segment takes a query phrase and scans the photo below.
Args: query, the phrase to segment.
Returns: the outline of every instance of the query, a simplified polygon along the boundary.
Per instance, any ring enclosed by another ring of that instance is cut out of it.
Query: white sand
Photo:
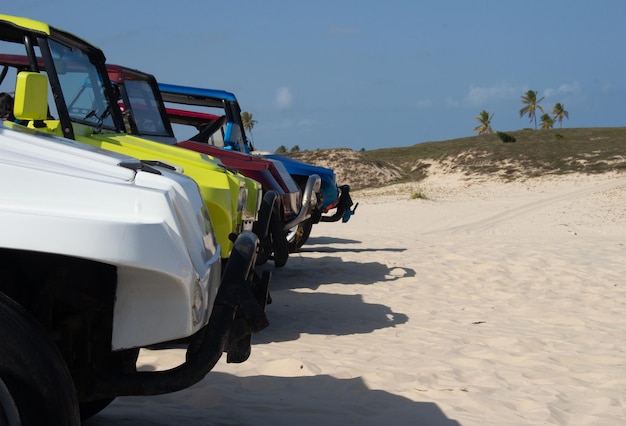
[[[302,253],[292,256],[285,268],[275,270],[271,286],[273,303],[267,307],[271,327],[254,336],[252,357],[244,364],[227,364],[224,357],[206,379],[189,389],[165,396],[120,398],[87,425],[511,425],[626,425],[626,175],[606,175],[532,179],[526,182],[464,181],[461,176],[438,175],[423,183],[353,194],[361,206],[348,224],[334,223],[317,225]],[[164,368],[178,362],[182,351],[144,352],[140,361],[148,368]],[[429,199],[408,199],[415,192],[423,192]]]

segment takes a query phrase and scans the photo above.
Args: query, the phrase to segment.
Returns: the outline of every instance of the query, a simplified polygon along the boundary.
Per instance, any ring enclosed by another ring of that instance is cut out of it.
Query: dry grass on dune
[[[471,177],[484,176],[510,181],[546,175],[561,175],[573,173],[594,174],[626,170],[626,128],[581,128],[579,129],[521,130],[506,133],[514,138],[515,142],[502,142],[497,135],[483,135],[438,142],[427,142],[405,147],[396,147],[365,151],[356,151],[349,149],[327,149],[289,153],[291,157],[313,164],[334,169],[339,184],[349,184],[355,190],[380,187],[401,183],[419,182],[435,172],[461,174]]]

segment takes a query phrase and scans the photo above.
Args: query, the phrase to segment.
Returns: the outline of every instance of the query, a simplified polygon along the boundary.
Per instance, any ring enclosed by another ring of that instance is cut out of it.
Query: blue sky
[[[92,2],[73,0],[22,1],[2,5],[2,13],[38,19],[74,34],[103,49],[109,61],[152,73],[160,82],[234,91],[244,109],[258,121],[252,133],[258,149],[272,151],[281,145],[309,149],[343,147],[358,150],[412,145],[418,143],[470,136],[478,123],[474,119],[483,109],[494,115],[492,125],[495,130],[510,131],[535,126],[525,117],[520,119],[521,97],[527,90],[536,90],[547,113],[559,101],[569,113],[562,127],[625,127],[626,57],[621,45],[626,41],[626,2],[622,0],[565,0],[513,2],[504,0],[372,1],[276,1],[211,1],[205,0]]]

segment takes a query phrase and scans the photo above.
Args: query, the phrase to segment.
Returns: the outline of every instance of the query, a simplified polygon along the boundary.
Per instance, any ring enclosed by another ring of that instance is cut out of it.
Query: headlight
[[[208,209],[205,204],[204,204],[201,211],[204,224],[204,228],[206,233],[209,234],[213,232],[213,229]]]
[[[247,201],[248,192],[246,187],[242,185],[239,189],[239,195],[238,202],[237,211],[240,212],[244,211]]]
[[[263,197],[263,190],[261,186],[259,186],[259,187],[257,190],[257,198],[256,209],[254,213],[255,217],[257,216],[259,211],[260,211],[261,206]]]
[[[210,217],[209,212],[205,205],[204,205],[202,209],[202,214],[205,227],[205,233],[203,239],[205,248],[211,253],[215,253],[219,250],[218,246],[213,229],[212,224]]]
[[[200,285],[200,279],[196,277],[196,281],[194,287],[194,291],[191,310],[192,316],[192,322],[194,326],[203,323],[205,316],[206,311],[205,304],[202,287]]]

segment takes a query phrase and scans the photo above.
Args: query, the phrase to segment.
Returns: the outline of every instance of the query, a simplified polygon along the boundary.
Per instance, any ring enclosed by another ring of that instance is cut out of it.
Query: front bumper
[[[321,179],[317,174],[313,174],[308,177],[307,182],[303,191],[302,204],[297,216],[292,220],[284,224],[284,230],[288,230],[296,226],[310,217],[317,206],[318,202],[318,194],[320,193],[321,185]]]
[[[157,395],[175,392],[189,387],[201,380],[210,372],[226,351],[228,362],[244,362],[250,354],[250,335],[267,327],[269,323],[264,311],[267,301],[270,276],[268,271],[262,279],[257,279],[253,269],[256,259],[258,240],[254,234],[246,231],[236,239],[222,278],[222,282],[207,325],[192,336],[187,348],[186,361],[182,364],[169,370],[157,371],[142,371],[125,374],[108,370],[88,370],[74,377],[79,398],[81,402],[133,395]]]

